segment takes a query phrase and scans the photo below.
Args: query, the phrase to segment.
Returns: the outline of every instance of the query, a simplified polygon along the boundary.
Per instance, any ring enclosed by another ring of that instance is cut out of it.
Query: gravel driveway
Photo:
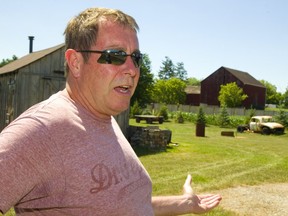
[[[235,212],[235,215],[246,216],[288,216],[288,183],[281,183],[277,184],[269,184],[254,186],[243,186],[221,190],[216,192],[217,193],[221,194],[223,198],[220,205],[223,208]]]

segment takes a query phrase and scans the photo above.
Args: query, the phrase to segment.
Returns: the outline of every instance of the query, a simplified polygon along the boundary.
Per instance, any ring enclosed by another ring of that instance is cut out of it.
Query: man
[[[84,11],[70,21],[65,31],[66,53],[65,51],[67,80],[65,89],[29,109],[3,130],[0,136],[0,167],[2,174],[0,181],[0,209],[4,213],[14,206],[16,212],[22,215],[152,215],[174,215],[188,213],[204,213],[217,206],[222,198],[218,195],[212,195],[198,196],[194,194],[190,185],[192,180],[189,174],[184,185],[184,194],[179,196],[151,197],[152,185],[149,175],[135,154],[112,116],[120,113],[128,108],[130,100],[135,90],[139,77],[142,55],[140,51],[137,36],[138,26],[134,19],[120,11],[101,8],[91,8]]]

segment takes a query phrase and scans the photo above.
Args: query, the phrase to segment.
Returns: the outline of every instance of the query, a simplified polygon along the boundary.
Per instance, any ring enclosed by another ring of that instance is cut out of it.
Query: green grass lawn
[[[236,134],[236,137],[226,137],[220,135],[221,131],[225,129],[213,126],[206,127],[206,137],[195,137],[195,125],[191,123],[180,124],[172,122],[165,122],[158,126],[163,129],[168,129],[172,131],[172,142],[165,152],[152,152],[136,149],[136,152],[149,173],[153,182],[153,195],[162,195],[181,194],[184,181],[188,173],[191,173],[193,177],[193,188],[196,193],[204,193],[241,185],[257,185],[267,183],[288,182],[288,134],[277,136],[274,135],[266,136],[260,134],[248,133]],[[230,216],[234,213],[223,210],[221,206],[206,215],[221,216]],[[129,124],[147,127],[145,122],[136,123],[135,119],[131,119]],[[14,215],[12,210],[7,215]]]
[[[142,162],[151,176],[153,184],[153,195],[181,194],[182,190],[182,185],[186,177],[187,173],[191,173],[193,177],[193,188],[196,193],[204,193],[241,185],[257,185],[267,183],[288,182],[288,134],[278,136],[274,135],[267,136],[255,133],[239,133],[234,137],[229,137],[221,136],[221,131],[230,129],[225,129],[214,126],[206,126],[205,137],[195,137],[195,125],[191,123],[180,124],[172,122],[165,122],[159,125],[160,128],[172,130],[172,142],[179,145],[170,144],[166,151],[157,153],[139,156]],[[235,215],[225,211],[219,207],[207,215]],[[130,125],[147,126],[145,122],[136,123],[134,119],[130,119]],[[139,153],[137,148],[135,152]]]

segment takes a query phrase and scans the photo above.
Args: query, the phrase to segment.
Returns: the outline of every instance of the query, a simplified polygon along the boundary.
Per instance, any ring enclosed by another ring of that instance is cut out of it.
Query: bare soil
[[[220,205],[223,208],[230,211],[235,212],[235,215],[244,216],[288,216],[288,183],[281,183],[277,184],[269,184],[254,186],[240,186],[238,187],[225,189],[217,192],[217,193],[221,194],[223,198]]]

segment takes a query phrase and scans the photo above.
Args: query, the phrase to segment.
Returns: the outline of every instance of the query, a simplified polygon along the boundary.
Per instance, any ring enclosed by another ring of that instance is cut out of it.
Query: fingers
[[[217,206],[220,202],[222,199],[222,197],[220,195],[216,194],[209,194],[205,195],[198,195],[198,196],[200,200],[201,205],[203,205],[203,204],[207,206],[208,209],[213,208]]]

